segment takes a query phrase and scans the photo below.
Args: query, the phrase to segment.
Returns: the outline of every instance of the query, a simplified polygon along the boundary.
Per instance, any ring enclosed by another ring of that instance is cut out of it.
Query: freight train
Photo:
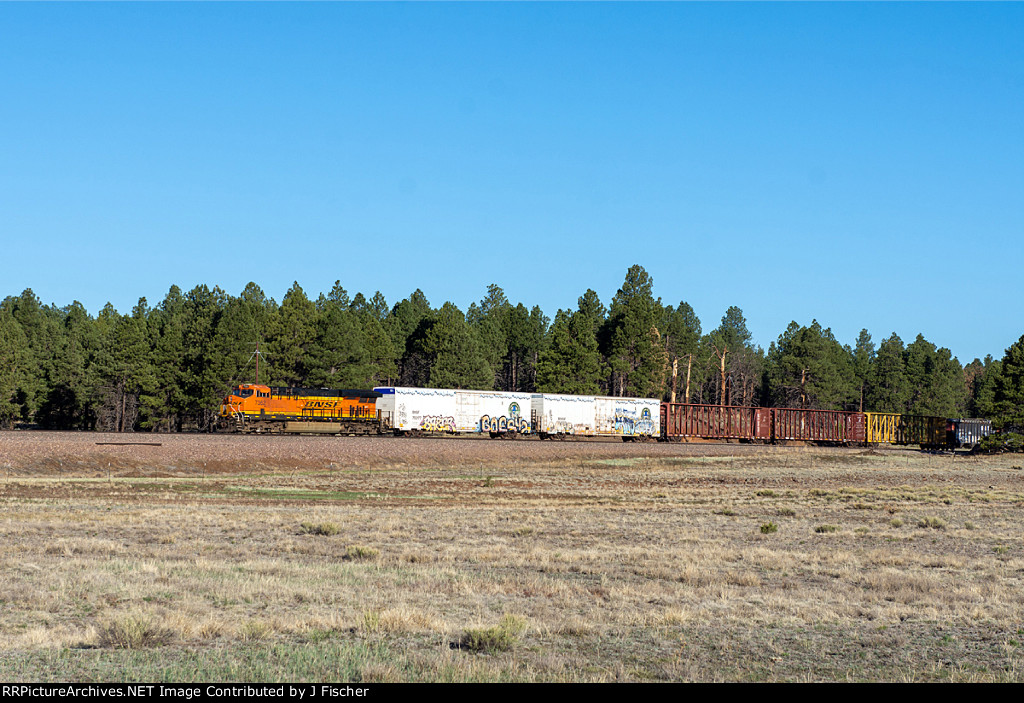
[[[654,399],[452,389],[381,387],[370,390],[338,390],[269,387],[257,384],[244,384],[232,389],[221,405],[218,430],[252,433],[348,434],[471,434],[499,437],[537,436],[541,439],[579,437],[620,437],[625,441],[663,441],[686,442],[709,441],[774,443],[802,442],[839,445],[917,445],[926,449],[971,447],[992,430],[989,421],[956,419],[904,414],[670,403]]]

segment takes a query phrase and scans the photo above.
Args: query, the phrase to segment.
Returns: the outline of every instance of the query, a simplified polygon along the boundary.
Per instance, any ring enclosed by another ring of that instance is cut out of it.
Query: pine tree
[[[150,356],[150,338],[147,326],[145,299],[141,299],[131,315],[117,315],[106,339],[103,352],[99,359],[98,368],[100,379],[100,402],[97,408],[97,429],[115,432],[129,432],[134,430],[139,417],[140,397],[156,384]]]
[[[904,412],[910,395],[904,358],[904,344],[895,331],[890,337],[883,341],[879,346],[870,375],[869,391],[866,403],[867,411],[896,413]]]
[[[150,314],[150,329],[154,377],[153,390],[142,401],[146,417],[143,427],[155,431],[176,431],[181,429],[182,416],[186,409],[187,402],[183,376],[185,321],[185,300],[179,288],[172,285],[162,302]]]
[[[19,402],[21,406],[21,419],[25,421],[35,421],[37,412],[46,398],[49,380],[54,376],[54,365],[59,353],[59,325],[52,314],[41,302],[31,289],[26,289],[21,295],[4,301],[19,324],[25,336],[27,355],[25,359],[26,366],[19,391]]]
[[[270,366],[268,378],[269,385],[290,387],[307,385],[310,361],[308,353],[316,337],[316,307],[308,298],[299,284],[295,282],[285,295],[275,315],[270,318],[267,327],[268,331],[267,354]]]
[[[396,377],[399,384],[407,386],[423,386],[429,377],[429,368],[421,347],[427,330],[434,319],[428,300],[419,288],[410,297],[397,303],[385,321],[384,326],[392,341],[396,363]]]
[[[466,320],[474,332],[481,345],[481,349],[489,366],[496,372],[491,387],[507,390],[503,371],[508,351],[508,317],[512,308],[502,289],[495,284],[489,284],[486,296],[477,304],[472,304],[466,314]]]
[[[493,387],[493,373],[474,333],[467,323],[463,314],[454,304],[447,301],[438,312],[437,318],[427,334],[423,348],[431,360],[430,368],[429,387],[489,390]]]
[[[541,392],[587,395],[601,394],[601,380],[606,374],[599,350],[592,320],[584,311],[574,312],[559,310],[548,333],[549,341],[547,347],[539,356],[537,367],[537,390]]]
[[[80,303],[76,301],[58,312],[59,333],[57,339],[57,351],[47,380],[46,395],[36,414],[36,421],[45,429],[91,429],[94,425],[94,411],[88,399],[95,395],[93,361],[99,345],[93,321]]]
[[[364,313],[356,316],[361,325],[362,335],[364,340],[369,372],[365,386],[384,385],[391,385],[397,374],[397,362],[394,342],[382,323],[372,314]]]
[[[506,351],[502,364],[498,387],[510,391],[533,391],[536,387],[536,364],[541,349],[546,328],[546,321],[538,306],[531,312],[520,302],[516,307],[510,309],[505,317],[506,343]]]
[[[865,407],[865,398],[870,378],[870,373],[875,356],[875,347],[870,335],[866,329],[862,329],[859,335],[854,349],[852,362],[858,400],[858,411],[863,412]]]
[[[653,298],[653,281],[641,266],[635,265],[628,270],[623,286],[613,299],[608,320],[610,344],[608,358],[612,373],[611,380],[613,394],[619,396],[648,397],[661,395],[665,376],[666,355],[658,326],[662,316],[662,307],[660,301]]]
[[[390,311],[385,298],[380,291],[376,291],[374,295],[368,303],[368,308],[376,321],[382,324]]]
[[[740,307],[730,306],[721,320],[720,326],[700,339],[697,355],[701,362],[699,366],[695,364],[695,370],[699,381],[697,402],[716,404],[749,405],[761,402],[760,389],[762,384],[765,359],[763,351],[751,344],[752,336],[747,328],[745,318]]]
[[[221,389],[225,391],[240,383],[266,382],[270,378],[268,365],[255,355],[259,345],[261,355],[266,354],[265,344],[269,337],[271,321],[277,315],[277,305],[272,299],[268,299],[263,291],[257,284],[249,282],[238,297],[228,297],[217,324],[211,347],[216,379]],[[259,364],[259,377],[256,373]]]
[[[925,415],[936,415],[949,417],[960,413],[965,403],[962,386],[962,368],[957,360],[953,358],[949,350],[944,348],[938,349],[919,334],[913,343],[907,346],[905,354],[907,381],[909,388],[906,411],[912,414]]]
[[[1002,372],[1002,361],[993,359],[992,355],[987,355],[981,367],[980,374],[975,377],[971,389],[971,399],[968,412],[972,417],[989,418],[994,418],[998,415],[995,408],[996,396],[996,391]]]
[[[27,374],[31,372],[27,338],[9,305],[0,305],[0,428],[10,428],[22,415],[22,388],[27,384]]]
[[[1018,427],[1024,425],[1024,335],[1007,349],[1000,363],[1000,370],[994,384],[994,409],[1001,421],[1006,424]]]
[[[182,347],[183,355],[180,380],[186,403],[182,415],[182,423],[205,431],[213,426],[225,389],[225,381],[217,364],[216,334],[226,306],[226,294],[218,287],[210,288],[205,285],[198,285],[184,296]]]
[[[823,329],[815,319],[810,327],[804,327],[792,322],[771,348],[767,361],[773,403],[778,406],[824,409],[842,409],[853,404],[856,395],[852,353],[837,342],[830,329]]]
[[[357,316],[344,302],[347,298],[336,284],[336,292],[331,298],[321,297],[317,304],[316,335],[309,349],[308,360],[308,381],[311,385],[336,389],[369,387],[372,373],[364,332]]]
[[[667,355],[666,387],[662,397],[667,400],[689,402],[687,388],[688,370],[692,378],[693,357],[697,354],[701,333],[700,321],[690,305],[681,300],[677,308],[669,306],[664,309],[660,329],[663,330],[662,338]]]

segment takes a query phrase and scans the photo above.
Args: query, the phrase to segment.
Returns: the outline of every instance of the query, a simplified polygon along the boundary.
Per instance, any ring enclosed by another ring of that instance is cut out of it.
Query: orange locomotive
[[[375,400],[382,394],[371,390],[342,390],[272,387],[256,384],[243,384],[231,390],[221,405],[219,429],[252,433],[315,433],[338,434],[376,434],[380,428]]]

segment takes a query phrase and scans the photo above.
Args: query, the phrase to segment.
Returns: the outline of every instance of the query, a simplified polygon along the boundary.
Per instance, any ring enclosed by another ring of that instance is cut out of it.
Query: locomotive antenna
[[[256,366],[255,370],[256,376],[256,384],[259,385],[259,366],[260,358],[264,356],[259,349],[259,342],[257,340],[255,350],[249,359],[250,363],[255,357],[255,362]]]
[[[250,363],[252,363],[255,358],[256,362],[256,384],[259,384],[259,361],[261,357],[265,357],[259,349],[259,343],[257,340],[255,351],[251,354],[243,368],[235,375],[229,383],[229,388],[234,385],[234,382],[243,374],[244,374]]]

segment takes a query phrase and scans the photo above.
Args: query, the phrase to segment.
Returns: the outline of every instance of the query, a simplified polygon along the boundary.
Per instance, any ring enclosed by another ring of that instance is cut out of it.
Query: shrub
[[[106,623],[99,628],[99,645],[103,647],[123,649],[134,649],[164,645],[173,639],[172,631],[158,624],[150,617],[143,615],[124,615]]]
[[[839,531],[839,527],[835,525],[823,524],[815,528],[815,533],[834,533]]]
[[[1003,432],[989,435],[981,440],[977,446],[978,451],[986,453],[1024,452],[1024,434],[1013,432]]]
[[[342,559],[349,560],[371,560],[376,559],[379,555],[379,550],[369,547],[355,545],[351,545],[346,548],[346,552]]]
[[[239,629],[239,639],[245,642],[258,642],[266,639],[271,633],[271,626],[263,621],[255,620],[249,620]]]
[[[947,524],[944,520],[934,517],[925,517],[918,520],[917,526],[922,528],[945,529]]]
[[[760,527],[761,534],[769,534],[777,532],[778,528],[777,525],[772,522],[763,523]]]
[[[339,533],[341,529],[336,523],[313,523],[305,522],[300,525],[300,534],[307,534],[325,536],[331,536]]]
[[[460,648],[472,651],[490,653],[488,652],[506,651],[513,647],[526,627],[526,622],[522,617],[511,615],[504,615],[497,626],[487,628],[467,629],[457,644]]]

